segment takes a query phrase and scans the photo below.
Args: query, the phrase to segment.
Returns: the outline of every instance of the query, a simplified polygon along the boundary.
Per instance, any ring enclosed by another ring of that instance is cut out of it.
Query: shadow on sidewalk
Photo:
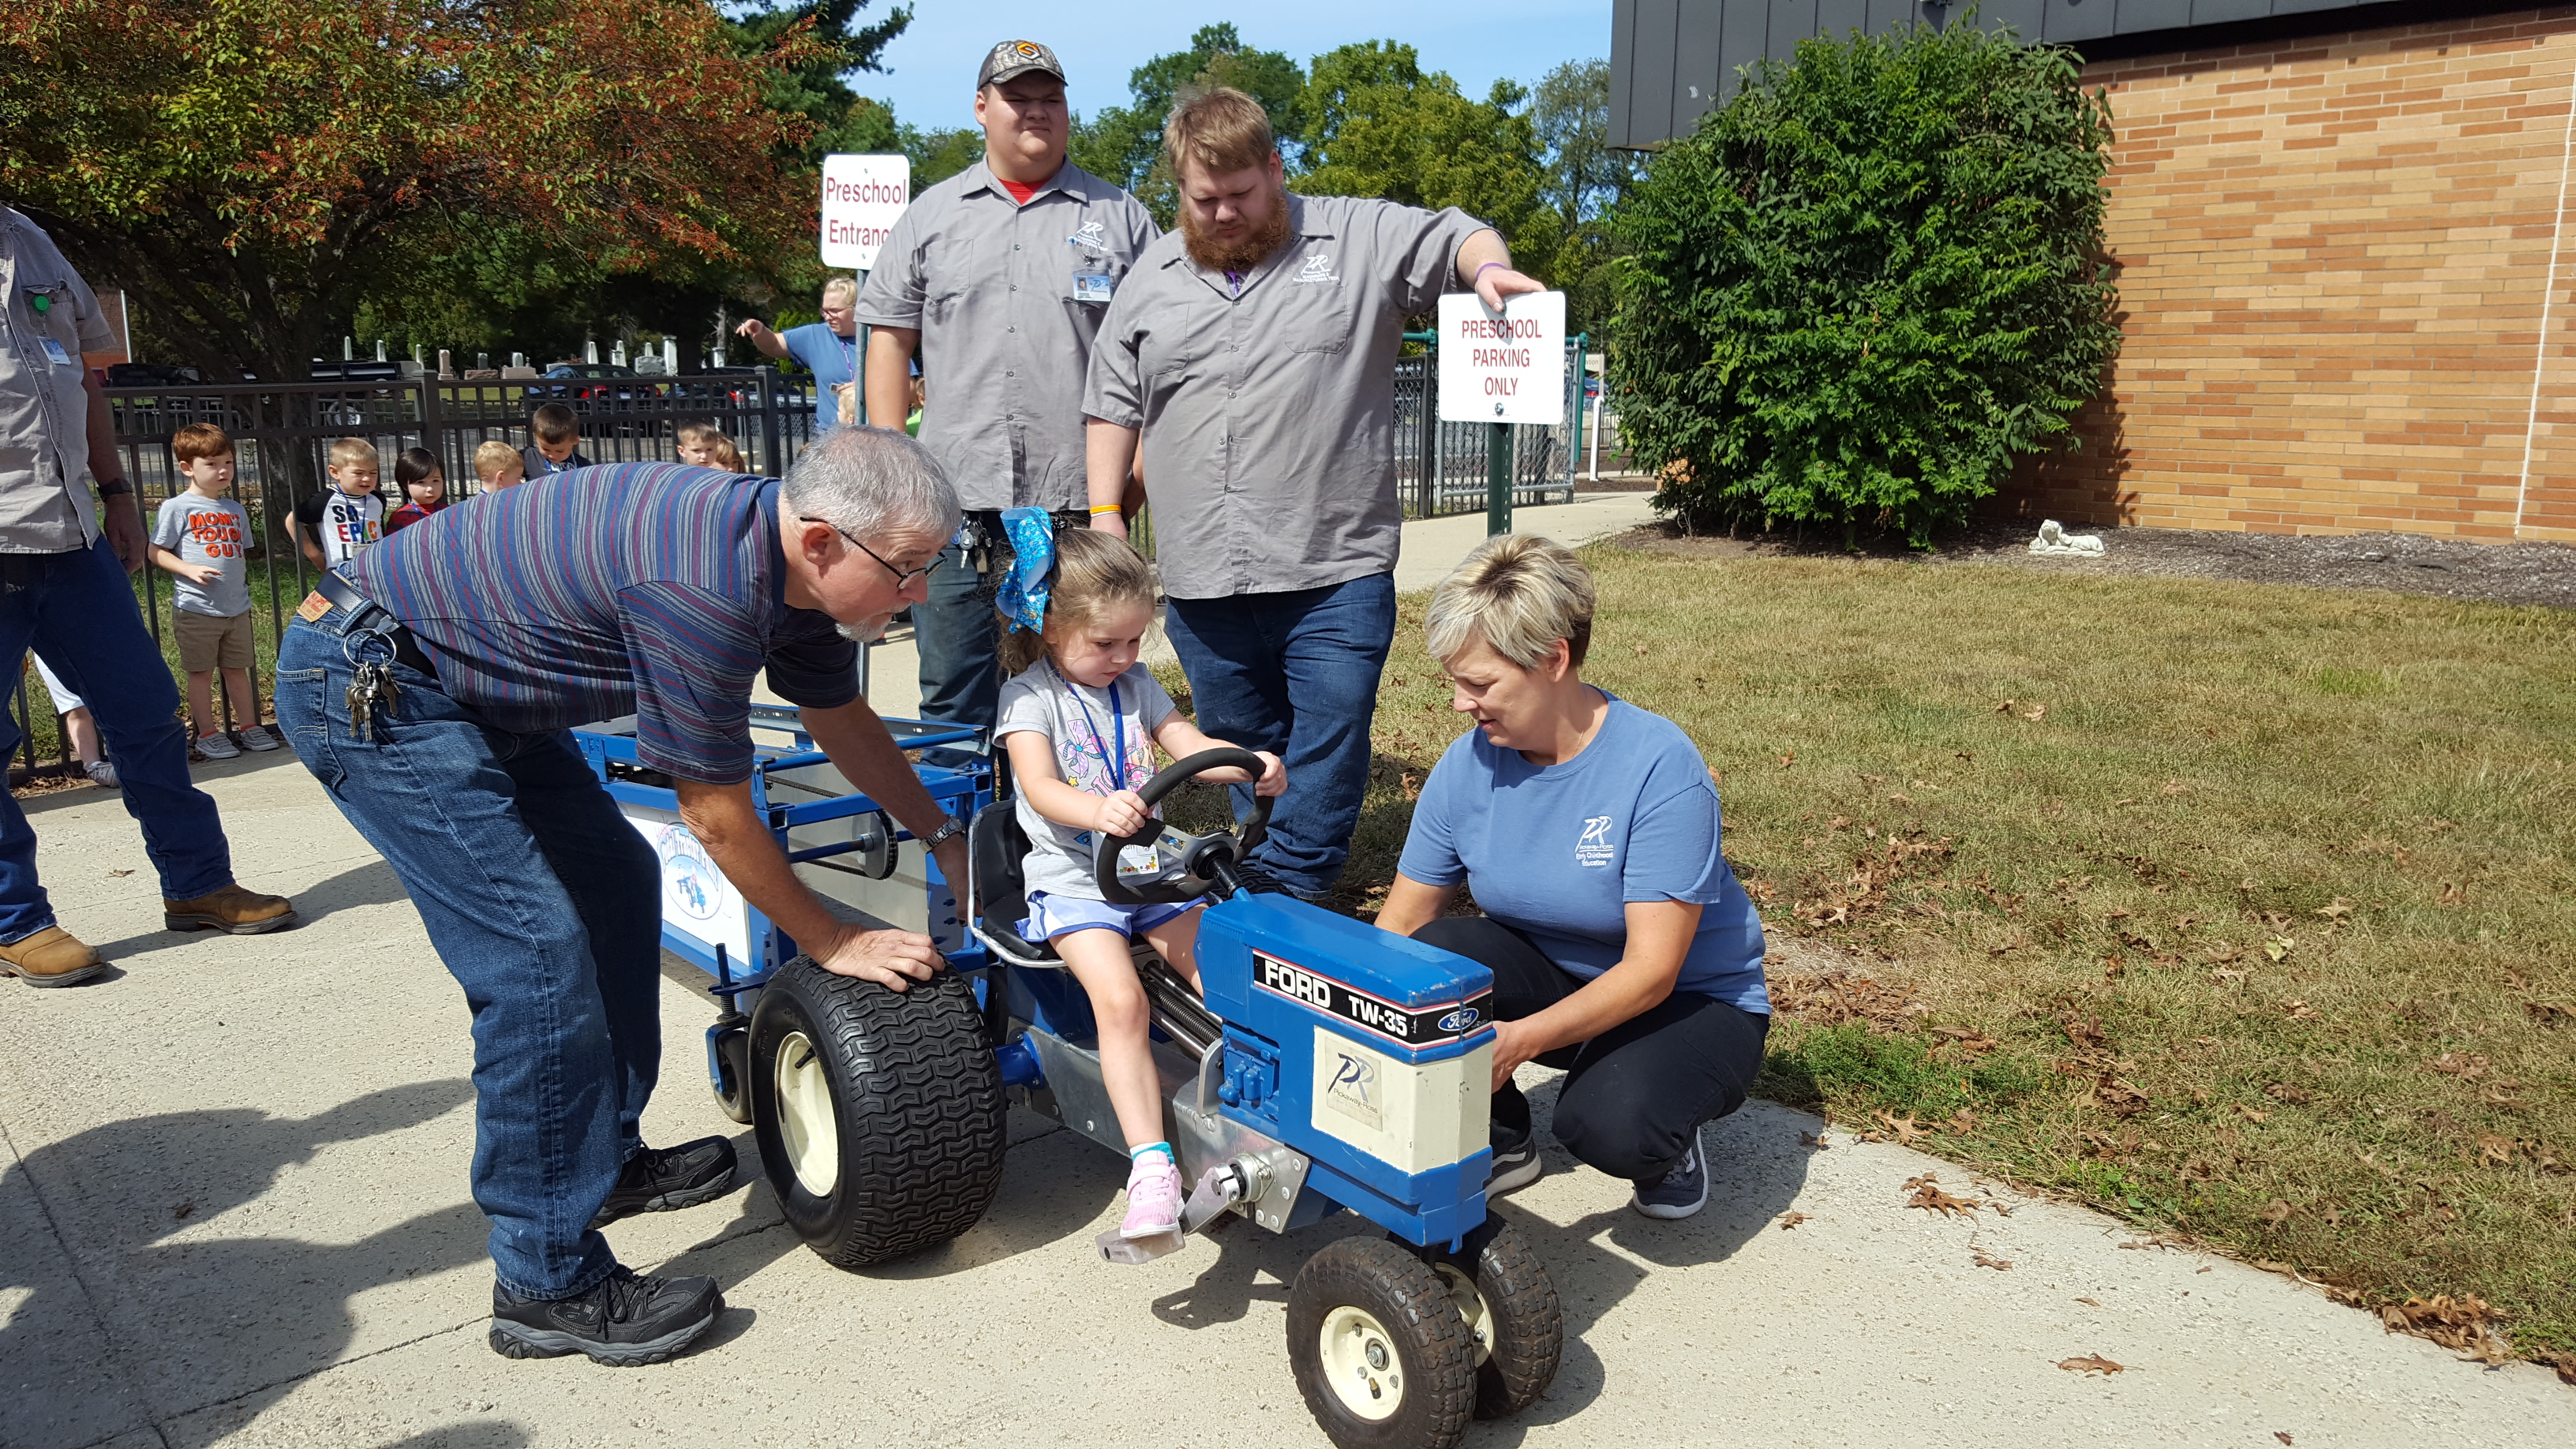
[[[157,1422],[220,1403],[243,1423],[292,1390],[296,1381],[343,1358],[356,1331],[350,1300],[371,1290],[480,1261],[489,1224],[469,1201],[409,1215],[355,1241],[330,1243],[272,1236],[226,1237],[217,1219],[269,1196],[287,1174],[329,1146],[409,1130],[472,1100],[470,1082],[445,1079],[384,1089],[304,1119],[234,1108],[172,1113],[106,1124],[30,1153],[5,1186],[29,1186],[59,1236],[76,1278],[45,1272],[35,1252],[11,1251],[0,1269],[0,1297],[25,1289],[28,1295],[0,1328],[0,1362],[21,1369],[56,1366],[11,1394],[0,1408],[0,1440],[31,1443],[68,1442],[50,1428],[97,1420],[98,1400],[135,1400]],[[97,1339],[110,1363],[66,1363],[63,1342]],[[401,1205],[378,1202],[335,1210],[363,1222],[389,1220]]]

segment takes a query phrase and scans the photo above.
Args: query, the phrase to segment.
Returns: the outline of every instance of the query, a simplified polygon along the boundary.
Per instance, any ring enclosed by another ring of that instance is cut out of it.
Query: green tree
[[[1899,530],[1917,547],[1992,491],[2022,456],[2061,441],[2076,446],[2069,418],[2098,391],[2119,341],[2102,225],[2111,123],[2106,95],[2083,91],[2074,53],[1959,24],[1801,42],[1792,61],[1758,66],[1735,98],[1658,156],[1618,216],[1628,251],[1612,344],[1623,431],[1645,465],[1665,471],[1657,506],[1693,524],[1739,517]]]
[[[593,258],[605,272],[682,275],[778,258],[812,231],[817,197],[786,159],[805,138],[801,121],[767,105],[771,82],[822,53],[810,24],[789,24],[761,49],[742,51],[704,0],[519,0],[507,5],[461,5],[439,0],[60,0],[0,9],[0,196],[35,213],[93,280],[122,286],[187,359],[216,376],[296,377],[348,327],[362,298],[403,292],[424,269],[457,266],[506,233],[522,258]]]
[[[1432,208],[1456,206],[1496,227],[1512,247],[1516,265],[1536,276],[1548,278],[1561,239],[1559,221],[1542,196],[1543,171],[1531,119],[1518,112],[1528,94],[1511,81],[1497,81],[1483,102],[1467,100],[1447,73],[1421,71],[1414,48],[1391,41],[1352,43],[1314,59],[1301,103],[1303,170],[1292,183],[1300,193],[1381,198]]]
[[[1171,226],[1178,202],[1162,153],[1163,122],[1185,89],[1223,85],[1242,90],[1265,107],[1290,166],[1295,166],[1299,127],[1296,110],[1304,91],[1305,72],[1285,53],[1247,49],[1232,23],[1203,26],[1192,36],[1190,49],[1156,57],[1130,72],[1130,104],[1105,108],[1076,126],[1069,153],[1077,165],[1138,195],[1165,228]]]
[[[1534,89],[1529,118],[1544,159],[1540,197],[1557,214],[1560,240],[1553,275],[1568,294],[1568,330],[1601,335],[1615,306],[1617,240],[1609,219],[1645,169],[1644,153],[1610,148],[1607,140],[1610,92],[1609,62],[1593,59],[1564,62],[1549,72]]]

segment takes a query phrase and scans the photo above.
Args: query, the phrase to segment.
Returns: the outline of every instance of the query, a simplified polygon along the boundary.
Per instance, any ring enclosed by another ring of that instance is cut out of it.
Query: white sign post
[[[1437,356],[1438,416],[1442,422],[1481,422],[1489,425],[1488,535],[1511,532],[1513,450],[1512,424],[1560,425],[1565,417],[1565,294],[1553,291],[1509,297],[1502,313],[1497,316],[1472,292],[1443,295],[1439,303]]]
[[[870,271],[891,229],[909,203],[909,159],[901,155],[831,154],[824,158],[818,256],[826,267]]]

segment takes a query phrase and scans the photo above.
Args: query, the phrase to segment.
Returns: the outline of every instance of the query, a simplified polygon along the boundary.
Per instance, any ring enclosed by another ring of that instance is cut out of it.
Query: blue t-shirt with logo
[[[1672,900],[1704,906],[1675,988],[1708,995],[1761,1015],[1771,1011],[1763,978],[1764,941],[1756,909],[1720,853],[1720,799],[1697,749],[1677,725],[1605,693],[1608,715],[1588,746],[1571,758],[1543,768],[1471,731],[1450,746],[1423,786],[1399,868],[1410,879],[1442,888],[1467,880],[1485,914],[1525,933],[1560,967],[1586,980],[1604,973],[1625,954],[1627,903]]]
[[[791,328],[779,334],[790,356],[815,375],[817,385],[815,427],[817,435],[840,425],[839,398],[833,389],[839,384],[853,382],[863,371],[862,363],[868,329],[862,328],[851,338],[840,337],[827,323],[817,322]],[[865,422],[865,399],[856,398],[857,418]]]

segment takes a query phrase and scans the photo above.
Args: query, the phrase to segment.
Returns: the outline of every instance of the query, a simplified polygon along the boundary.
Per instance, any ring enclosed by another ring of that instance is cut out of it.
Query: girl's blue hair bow
[[[1012,631],[1042,632],[1049,595],[1048,579],[1055,563],[1054,525],[1051,513],[1044,508],[1028,507],[1004,511],[1001,517],[1015,554],[1010,570],[1000,581],[996,593],[997,608],[1008,619]]]

